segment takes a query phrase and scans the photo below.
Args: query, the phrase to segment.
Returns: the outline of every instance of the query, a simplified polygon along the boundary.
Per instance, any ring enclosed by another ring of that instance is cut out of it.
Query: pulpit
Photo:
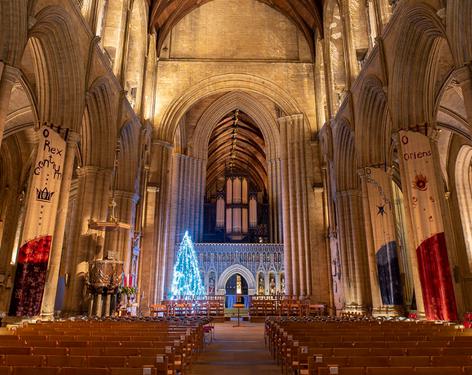
[[[112,296],[116,295],[118,291],[118,287],[122,284],[123,270],[123,261],[104,259],[102,260],[95,260],[89,263],[89,269],[87,285],[91,294],[91,299],[89,307],[89,317],[94,315],[99,317],[111,315],[111,304]]]

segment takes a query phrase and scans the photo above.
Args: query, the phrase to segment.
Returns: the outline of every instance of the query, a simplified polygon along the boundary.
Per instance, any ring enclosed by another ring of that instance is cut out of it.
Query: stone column
[[[373,315],[376,311],[381,311],[382,302],[376,261],[374,240],[372,230],[372,226],[373,224],[371,218],[369,202],[368,191],[366,184],[366,177],[363,168],[359,172],[361,178],[363,211],[366,236],[366,243],[368,263],[370,287],[372,302]]]
[[[381,166],[364,167],[358,171],[361,178],[362,192],[362,199],[364,211],[365,231],[367,242],[367,255],[370,274],[370,286],[372,298],[374,315],[397,315],[401,314],[404,302],[400,270],[400,249],[398,245],[395,221],[395,208],[393,200],[391,171]]]
[[[330,253],[329,241],[327,237],[328,232],[327,205],[325,194],[325,189],[321,186],[314,186],[311,193],[314,204],[310,209],[311,217],[315,223],[309,227],[317,230],[307,229],[312,235],[312,251],[311,255],[307,260],[307,280],[311,280],[310,288],[308,294],[313,297],[313,302],[319,302],[328,303],[331,299],[330,295],[331,291],[330,286],[330,274],[329,270],[330,264]]]
[[[205,164],[203,160],[180,154],[175,154],[175,166],[174,170],[175,176],[174,181],[176,193],[176,237],[176,241],[179,242],[185,231],[188,230],[194,242],[200,242],[203,229],[203,205],[205,181]]]
[[[148,187],[145,199],[142,234],[143,234],[139,272],[140,307],[143,314],[149,314],[149,306],[160,301],[164,296],[164,287],[166,275],[166,254],[168,239],[170,232],[168,224],[170,219],[170,198],[172,191],[170,180],[172,169],[172,145],[158,140],[154,140],[151,151]]]
[[[270,229],[270,241],[273,243],[283,243],[283,238],[282,234],[283,226],[282,222],[283,220],[282,200],[281,189],[281,163],[280,159],[273,159],[267,162],[269,166],[268,170],[269,190]]]
[[[81,136],[77,133],[69,131],[67,138],[67,148],[66,148],[59,204],[54,233],[46,280],[41,309],[41,313],[42,317],[48,319],[54,317],[54,309],[60,269],[66,224],[69,202],[70,190],[77,144]]]
[[[413,246],[408,246],[408,250],[409,254],[413,280],[417,310],[417,314],[419,318],[425,318],[426,316],[422,285],[420,275],[420,269],[418,259],[417,248],[423,239],[419,239],[418,221],[412,212],[412,207],[418,205],[412,202],[412,195],[410,185],[415,184],[413,178],[407,174],[406,165],[408,159],[404,158],[400,145],[401,139],[399,133],[395,133],[392,138],[399,147],[400,173],[402,184],[402,192],[404,196],[404,201],[405,208],[407,229],[410,242]],[[427,181],[429,191],[436,189],[440,192],[438,181],[441,181],[441,176],[435,176],[435,181]],[[422,149],[414,150],[421,153],[422,159],[434,156],[434,147],[430,147],[433,155],[429,155]],[[436,172],[440,175],[439,159],[435,159],[433,164],[436,165]],[[413,191],[418,191],[414,187]],[[428,219],[424,218],[425,222]]]
[[[464,294],[469,294],[468,289],[464,290],[459,275],[459,270],[460,258],[458,254],[458,246],[457,239],[455,235],[454,227],[457,222],[452,214],[448,200],[450,193],[446,191],[446,187],[443,181],[443,177],[440,166],[441,161],[441,157],[439,153],[438,144],[439,132],[437,129],[437,124],[434,124],[433,128],[429,133],[429,137],[434,161],[436,176],[436,180],[438,184],[438,192],[447,247],[447,250],[451,276],[455,295],[455,301],[459,320],[467,312]],[[469,104],[468,121],[472,121],[472,62],[466,66],[469,68],[469,89],[468,98],[464,93],[464,102],[467,108]],[[456,217],[461,217],[458,211]]]
[[[188,230],[194,242],[198,242],[201,238],[203,227],[203,207],[205,176],[205,161],[177,153],[172,155],[172,177],[169,195],[170,200],[168,208],[169,218],[166,229],[167,234],[165,263],[166,265],[166,273],[164,289],[169,292],[171,286],[175,259],[176,245],[178,245],[183,237],[184,233]]]
[[[145,202],[143,220],[143,230],[142,247],[139,261],[138,284],[139,295],[138,300],[141,311],[144,315],[149,315],[149,306],[155,302],[155,296],[157,287],[158,273],[157,263],[158,257],[158,249],[154,246],[155,242],[155,214],[157,209],[160,191],[159,187],[148,185],[145,195]]]
[[[307,162],[306,158],[310,155],[307,132],[305,127],[303,114],[284,117],[279,119],[281,135],[281,168],[283,215],[283,233],[285,254],[284,263],[286,275],[286,289],[288,295],[306,296],[309,290],[307,286],[312,281],[307,279],[307,261],[310,255],[310,247],[308,203],[307,185],[308,181],[306,168]]]
[[[70,284],[66,291],[65,306],[64,310],[68,312],[81,312],[86,310],[84,298],[85,275],[88,271],[88,261],[95,259],[103,259],[103,248],[104,232],[96,230],[89,229],[89,221],[92,219],[96,221],[105,221],[107,216],[110,194],[111,177],[112,173],[111,169],[94,166],[86,166],[78,169],[79,182],[77,198],[77,210],[75,214],[76,220],[72,235],[72,245],[73,253],[66,267],[67,271],[70,275]]]
[[[341,264],[344,284],[343,287],[346,298],[346,310],[366,312],[371,301],[369,290],[369,276],[367,270],[367,254],[364,234],[360,224],[364,224],[362,217],[362,204],[360,191],[353,189],[352,190],[338,191],[336,195],[336,200],[339,212],[339,229],[338,234],[340,238],[342,258]]]
[[[131,260],[131,244],[134,233],[134,229],[136,213],[136,207],[139,197],[136,193],[118,190],[114,192],[114,198],[117,205],[115,209],[115,213],[116,219],[120,222],[131,225],[131,229],[124,229],[122,228],[107,232],[105,235],[104,250],[104,255],[106,256],[108,251],[113,251],[117,253],[118,259],[124,262],[124,271],[126,275],[130,272]]]
[[[344,294],[341,277],[342,277],[341,268],[340,256],[337,229],[336,215],[333,197],[335,193],[333,179],[334,181],[334,170],[332,161],[329,160],[329,156],[325,151],[326,162],[323,175],[323,185],[325,188],[325,194],[324,198],[326,206],[327,227],[325,232],[328,238],[326,244],[327,262],[329,271],[328,287],[330,295],[329,293],[328,305],[333,307],[335,314],[343,308],[344,298]]]
[[[414,241],[414,229],[411,217],[408,206],[407,199],[407,193],[403,190],[404,197],[403,201],[404,205],[405,217],[405,226],[407,233],[405,234],[408,239],[407,243],[410,245],[407,248],[408,258],[411,268],[411,273],[413,284],[414,294],[416,302],[417,310],[417,314],[419,318],[425,318],[425,312],[423,298],[423,293],[422,291],[418,268],[418,263]]]
[[[20,70],[12,66],[4,64],[3,67],[2,74],[0,78],[0,146],[2,141],[2,140],[9,108],[11,92],[14,84],[17,82],[21,75]]]

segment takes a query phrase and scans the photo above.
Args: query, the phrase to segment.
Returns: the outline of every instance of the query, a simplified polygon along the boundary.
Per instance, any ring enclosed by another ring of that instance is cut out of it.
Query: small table
[[[240,310],[241,308],[245,308],[245,304],[241,303],[235,303],[234,305],[233,303],[233,308],[236,308],[238,312],[237,325],[233,326],[234,327],[240,327]]]

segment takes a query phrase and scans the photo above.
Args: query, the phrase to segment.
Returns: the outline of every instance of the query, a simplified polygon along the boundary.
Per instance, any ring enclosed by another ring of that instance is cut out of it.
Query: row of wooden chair
[[[423,367],[442,375],[461,373],[462,374],[472,368],[472,332],[468,332],[451,325],[427,323],[367,320],[353,321],[349,319],[329,319],[319,320],[270,318],[266,322],[266,343],[273,356],[282,367],[283,371],[296,373],[301,375],[310,374],[325,374],[328,368],[333,367],[332,374],[404,374],[423,373]],[[441,368],[445,373],[435,371]]]
[[[143,374],[156,375],[165,375],[184,374],[190,367],[195,356],[203,349],[204,325],[206,320],[193,319],[186,322],[154,321],[87,321],[43,323],[25,325],[0,335],[0,374],[48,374],[133,375]]]

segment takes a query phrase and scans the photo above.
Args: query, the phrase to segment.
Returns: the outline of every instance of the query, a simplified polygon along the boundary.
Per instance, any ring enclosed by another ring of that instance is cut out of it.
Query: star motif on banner
[[[382,217],[385,213],[386,215],[385,209],[385,205],[380,205],[382,206],[377,206],[378,210],[377,215],[382,215]]]

